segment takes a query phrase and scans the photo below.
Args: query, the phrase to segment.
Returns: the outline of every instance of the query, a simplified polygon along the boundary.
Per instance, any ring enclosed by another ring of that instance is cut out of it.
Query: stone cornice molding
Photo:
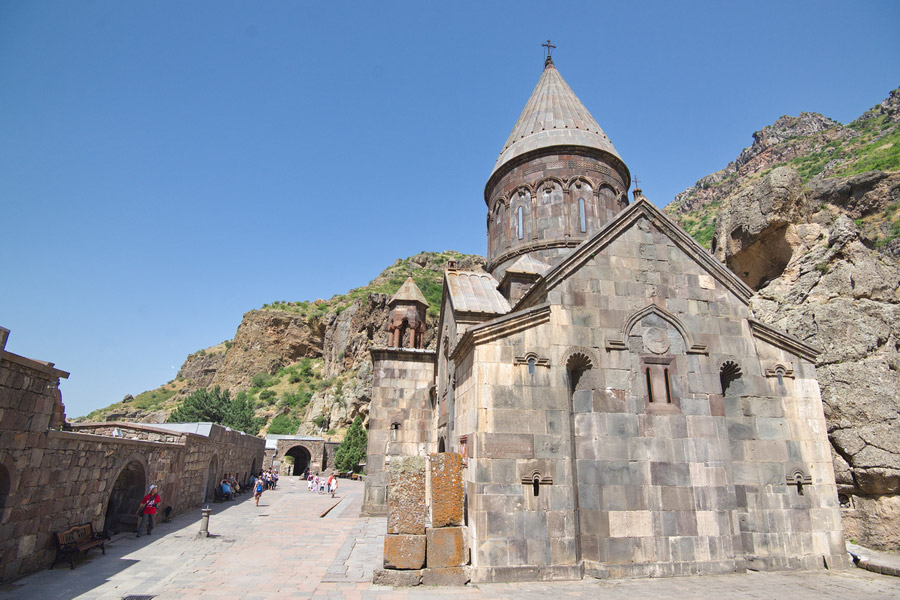
[[[656,304],[650,304],[636,311],[624,322],[620,332],[620,338],[611,338],[607,340],[606,350],[623,350],[627,349],[625,341],[629,336],[631,331],[636,324],[645,317],[652,314],[658,316],[674,327],[683,338],[687,354],[708,354],[707,345],[694,342],[690,333],[677,316]]]
[[[5,360],[23,367],[35,370],[45,374],[52,378],[68,378],[70,374],[54,367],[54,363],[32,359],[18,355],[8,351],[4,350],[0,352],[0,359]]]
[[[467,330],[462,336],[450,356],[455,361],[469,352],[476,346],[490,341],[504,337],[549,321],[551,308],[549,304],[543,304],[526,310],[508,314]]]
[[[545,294],[559,284],[641,219],[645,218],[747,306],[755,292],[714,257],[679,226],[667,217],[644,197],[640,197],[632,204],[620,212],[599,231],[590,238],[581,242],[575,250],[554,267],[526,293],[517,305],[516,309],[526,308],[536,302]]]
[[[70,431],[46,430],[47,437],[65,440],[77,440],[99,442],[107,444],[111,443],[129,445],[154,445],[162,448],[185,447],[185,442],[175,442],[171,443],[146,440],[139,440],[115,437],[89,433]],[[197,436],[203,439],[208,439],[203,436]],[[195,434],[185,434],[188,435],[197,435]]]
[[[818,356],[823,350],[805,343],[799,339],[777,330],[756,320],[748,319],[752,335],[757,338],[795,355],[811,363],[815,364]]]
[[[372,347],[370,353],[373,361],[386,359],[401,360],[420,362],[434,362],[437,355],[436,351],[432,350],[403,348],[385,347]]]

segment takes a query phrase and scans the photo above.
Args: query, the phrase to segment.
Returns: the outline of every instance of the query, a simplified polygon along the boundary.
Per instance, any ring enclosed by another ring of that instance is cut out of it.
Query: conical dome
[[[534,150],[556,146],[581,146],[603,150],[621,160],[611,141],[559,73],[552,61],[548,59],[542,74],[502,151],[493,169],[492,175],[503,165],[518,156]]]

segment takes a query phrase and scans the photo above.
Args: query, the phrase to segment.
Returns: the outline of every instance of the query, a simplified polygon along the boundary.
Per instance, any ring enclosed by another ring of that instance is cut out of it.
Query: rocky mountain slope
[[[817,113],[802,113],[799,117],[783,116],[774,123],[753,134],[753,144],[742,151],[738,157],[721,170],[700,179],[690,188],[679,194],[665,209],[696,239],[708,247],[713,236],[716,213],[725,198],[755,183],[777,166],[788,166],[798,171],[804,184],[829,187],[831,178],[845,178],[873,171],[895,171],[900,169],[900,89],[896,89],[883,101],[846,126]],[[859,223],[866,237],[894,256],[900,256],[900,225],[896,225],[899,215],[895,206],[887,212],[874,212],[862,205],[852,207],[860,212],[863,222]],[[844,185],[844,193],[859,197],[855,190]]]

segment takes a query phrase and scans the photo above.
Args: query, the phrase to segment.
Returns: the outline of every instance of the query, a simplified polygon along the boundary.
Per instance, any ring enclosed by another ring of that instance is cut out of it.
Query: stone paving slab
[[[0,600],[121,600],[129,595],[154,595],[156,600],[229,599],[261,600],[327,598],[359,600],[450,598],[458,600],[519,598],[532,599],[597,597],[608,600],[716,598],[815,600],[826,598],[880,600],[900,598],[900,579],[853,568],[839,571],[791,572],[635,580],[618,580],[512,584],[481,584],[458,588],[425,587],[400,589],[372,585],[371,572],[381,566],[386,519],[357,517],[362,501],[362,483],[341,481],[340,502],[323,519],[317,516],[334,503],[330,496],[306,492],[305,482],[283,477],[277,490],[265,492],[258,508],[247,494],[233,502],[211,505],[210,538],[198,538],[199,514],[178,516],[170,523],[159,523],[152,536],[117,535],[107,546],[106,557],[94,552],[76,561],[76,569],[60,568],[42,571],[0,587]]]

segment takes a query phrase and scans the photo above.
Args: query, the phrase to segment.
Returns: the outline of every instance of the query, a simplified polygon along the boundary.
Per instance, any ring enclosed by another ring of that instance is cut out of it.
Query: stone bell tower
[[[390,314],[389,319],[389,347],[399,348],[404,347],[416,349],[423,349],[426,326],[425,320],[428,304],[412,277],[408,277],[406,281],[389,301]]]

